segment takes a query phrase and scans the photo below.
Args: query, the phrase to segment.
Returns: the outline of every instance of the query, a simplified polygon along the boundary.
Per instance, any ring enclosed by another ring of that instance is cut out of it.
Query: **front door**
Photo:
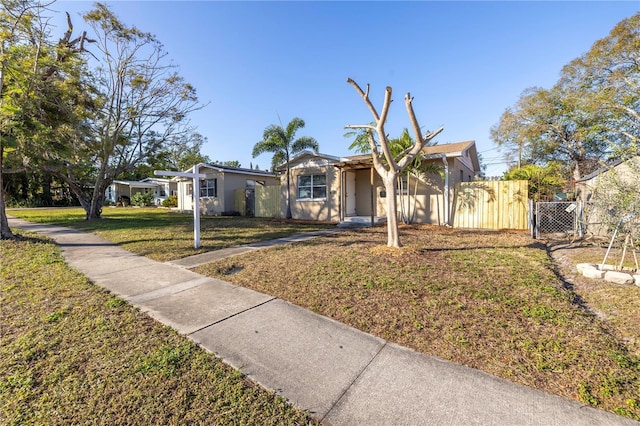
[[[352,172],[345,172],[345,216],[356,216],[356,174]]]

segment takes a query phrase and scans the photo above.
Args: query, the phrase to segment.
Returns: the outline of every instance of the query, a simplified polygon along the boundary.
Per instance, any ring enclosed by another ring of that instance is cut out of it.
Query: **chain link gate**
[[[581,203],[575,202],[537,202],[535,210],[534,227],[534,236],[539,239],[545,233],[547,238],[560,235],[561,237],[572,236],[581,236],[581,231],[580,220],[582,213]]]

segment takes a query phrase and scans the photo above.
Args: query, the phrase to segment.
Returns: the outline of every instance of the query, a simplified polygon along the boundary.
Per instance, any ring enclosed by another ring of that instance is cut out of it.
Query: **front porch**
[[[377,225],[386,222],[387,217],[375,216],[348,216],[343,218],[337,226],[340,228],[349,228],[368,227]],[[373,224],[371,223],[373,218]]]

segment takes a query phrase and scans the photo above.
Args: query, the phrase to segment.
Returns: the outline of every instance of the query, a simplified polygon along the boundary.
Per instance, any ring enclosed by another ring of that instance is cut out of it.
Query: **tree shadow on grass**
[[[470,251],[488,249],[523,249],[527,248],[546,251],[546,245],[540,242],[534,242],[529,244],[523,245],[496,245],[476,246],[454,247],[442,247],[444,246],[437,247],[421,248],[417,250],[420,252],[429,252],[452,251]]]
[[[19,231],[17,233],[14,229],[14,239],[8,239],[3,241],[12,241],[27,242],[35,244],[54,244],[53,240],[47,237],[37,234],[29,232],[27,233],[23,233]]]

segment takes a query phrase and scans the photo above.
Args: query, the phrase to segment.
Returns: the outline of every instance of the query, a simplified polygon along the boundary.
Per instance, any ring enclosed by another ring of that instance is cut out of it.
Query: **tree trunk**
[[[104,195],[105,191],[108,186],[107,182],[104,178],[99,177],[96,181],[92,197],[88,206],[88,211],[85,207],[86,213],[86,219],[90,221],[95,220],[101,219],[102,210],[104,199]]]
[[[86,219],[90,221],[95,220],[101,219],[103,199],[105,197],[96,196],[95,191],[93,196],[86,215]]]
[[[15,236],[9,227],[9,221],[7,218],[7,213],[4,205],[5,201],[4,194],[4,183],[2,179],[2,144],[0,144],[0,240],[15,238]]]
[[[404,190],[404,185],[401,176],[399,175],[396,179],[398,184],[398,188],[400,193],[399,198],[400,196],[400,212],[401,222],[406,223],[407,216],[405,211],[405,207]]]
[[[16,238],[9,227],[5,207],[5,198],[2,168],[3,168],[3,147],[1,142],[0,145],[0,239],[11,239]]]
[[[47,172],[51,173],[59,179],[67,184],[70,192],[74,194],[81,206],[86,212],[86,218],[89,219],[89,212],[91,208],[91,202],[82,188],[74,179],[69,177],[64,173],[58,170],[54,169],[48,169]]]
[[[43,194],[42,201],[45,206],[53,206],[53,199],[51,191],[52,176],[48,173],[44,172],[42,179],[42,184]]]
[[[287,156],[287,183],[286,204],[286,211],[285,218],[287,219],[291,219],[292,215],[290,203],[290,177],[289,160]]]
[[[397,202],[395,183],[397,177],[396,173],[389,172],[385,178],[383,175],[383,181],[385,186],[385,190],[387,194],[387,229],[388,237],[387,246],[398,248],[402,246],[399,237],[398,225]]]
[[[417,209],[416,203],[417,205],[417,196],[419,181],[419,179],[416,175],[415,180],[413,198],[414,202],[413,204],[413,208],[410,213],[410,216],[409,223],[412,224],[415,222],[415,218]]]
[[[388,247],[402,247],[399,238],[397,204],[395,181],[398,176],[416,157],[427,143],[443,130],[442,127],[423,136],[412,106],[412,98],[408,92],[405,97],[405,104],[416,138],[416,142],[412,147],[401,154],[399,159],[394,158],[389,148],[389,141],[384,127],[387,117],[391,100],[392,89],[388,85],[385,92],[385,97],[381,114],[379,114],[369,99],[369,85],[365,93],[356,82],[348,77],[347,82],[353,86],[363,99],[371,112],[375,121],[375,125],[347,125],[346,128],[359,129],[368,129],[368,137],[372,154],[373,166],[383,180],[387,194],[387,211]],[[373,135],[373,131],[377,132],[380,151]]]

